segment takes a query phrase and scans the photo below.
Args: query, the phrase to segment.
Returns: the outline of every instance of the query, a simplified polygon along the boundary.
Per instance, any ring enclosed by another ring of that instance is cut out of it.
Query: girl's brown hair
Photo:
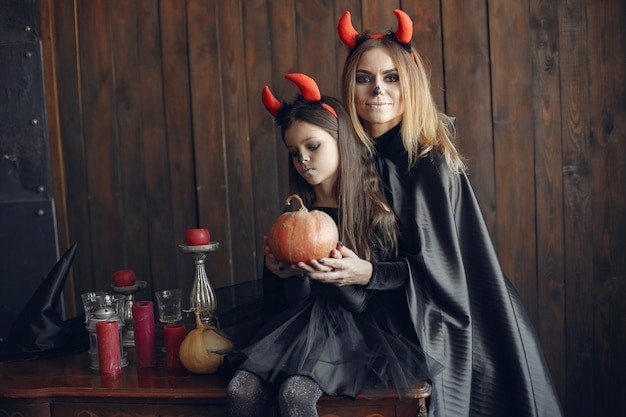
[[[394,214],[390,209],[384,196],[378,174],[371,159],[367,148],[357,137],[344,106],[341,101],[332,97],[324,96],[322,100],[330,105],[337,112],[337,118],[321,106],[298,105],[298,99],[281,118],[281,132],[283,139],[286,130],[296,121],[302,121],[322,128],[337,140],[340,154],[340,174],[335,192],[339,203],[339,234],[341,242],[363,258],[371,261],[387,259],[397,254],[397,228]],[[299,194],[307,207],[311,207],[316,199],[313,187],[298,174],[290,157],[289,170],[291,192]]]

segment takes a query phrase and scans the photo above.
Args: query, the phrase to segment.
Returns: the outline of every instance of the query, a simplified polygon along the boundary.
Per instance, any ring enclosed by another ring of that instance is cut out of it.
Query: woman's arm
[[[298,267],[306,271],[307,276],[314,280],[339,286],[354,285],[361,285],[370,290],[393,290],[401,287],[408,281],[409,271],[407,262],[403,259],[390,262],[371,262],[360,258],[350,249],[342,245],[338,245],[329,258],[324,258],[320,260],[314,260],[308,263],[299,263]]]

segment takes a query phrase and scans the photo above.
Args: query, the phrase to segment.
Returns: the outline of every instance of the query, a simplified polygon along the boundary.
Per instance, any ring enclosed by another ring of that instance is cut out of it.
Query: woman
[[[249,344],[227,357],[227,364],[237,369],[228,386],[228,404],[231,416],[249,417],[263,414],[263,405],[277,393],[281,416],[317,416],[315,404],[323,393],[353,397],[366,389],[394,387],[401,397],[411,395],[413,385],[429,378],[433,370],[429,373],[421,348],[415,343],[416,337],[409,320],[403,321],[389,314],[384,307],[404,292],[390,290],[378,294],[359,286],[337,286],[311,281],[302,275],[301,268],[279,262],[266,246],[265,280],[283,280],[290,306],[271,320]],[[389,208],[381,189],[378,176],[365,147],[356,136],[349,117],[339,100],[321,95],[313,80],[302,74],[289,74],[285,77],[295,82],[303,92],[291,104],[282,104],[265,88],[263,97],[266,107],[275,117],[291,159],[290,174],[291,191],[303,198],[305,206],[326,212],[338,225],[340,239],[355,248],[360,256],[368,260],[384,260],[395,256],[397,244],[395,217]]]
[[[517,293],[502,271],[473,191],[464,171],[464,163],[454,144],[455,133],[452,119],[438,111],[431,95],[427,74],[418,53],[411,47],[412,21],[403,11],[395,10],[399,25],[395,33],[362,35],[352,27],[348,11],[341,19],[338,30],[341,39],[350,49],[342,75],[342,97],[361,141],[371,150],[388,199],[396,215],[399,229],[399,251],[406,263],[368,262],[342,247],[342,258],[330,257],[301,266],[312,280],[339,285],[363,285],[368,289],[384,289],[389,283],[380,279],[391,268],[397,273],[402,267],[409,315],[425,353],[444,365],[444,371],[434,377],[429,415],[434,417],[483,416],[561,416],[562,412],[536,334]]]

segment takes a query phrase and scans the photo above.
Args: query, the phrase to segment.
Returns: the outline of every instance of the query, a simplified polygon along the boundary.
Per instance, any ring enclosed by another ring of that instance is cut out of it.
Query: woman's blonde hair
[[[465,164],[455,145],[456,132],[452,118],[438,111],[430,90],[430,80],[423,61],[417,52],[410,53],[394,40],[387,37],[381,38],[371,38],[358,45],[351,53],[346,60],[342,76],[342,98],[359,138],[367,147],[370,153],[374,153],[374,145],[373,140],[366,131],[357,112],[355,103],[356,75],[358,63],[365,52],[378,48],[383,48],[389,55],[396,66],[405,110],[402,118],[401,135],[408,157],[409,167],[413,166],[418,159],[426,155],[434,149],[442,154],[448,166],[454,171],[459,171],[465,168]]]

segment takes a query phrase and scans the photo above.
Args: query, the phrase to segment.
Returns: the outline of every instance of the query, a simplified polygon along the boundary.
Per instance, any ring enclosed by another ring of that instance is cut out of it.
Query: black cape
[[[400,230],[400,252],[408,264],[407,302],[412,322],[425,353],[446,368],[432,379],[433,390],[429,411],[429,417],[493,416],[558,417],[562,412],[537,336],[517,292],[502,271],[483,217],[467,176],[450,170],[440,154],[434,151],[424,157],[409,171],[406,153],[397,127],[376,140],[376,164],[386,189],[386,195],[397,216]],[[376,266],[369,288],[384,289],[385,264]]]

